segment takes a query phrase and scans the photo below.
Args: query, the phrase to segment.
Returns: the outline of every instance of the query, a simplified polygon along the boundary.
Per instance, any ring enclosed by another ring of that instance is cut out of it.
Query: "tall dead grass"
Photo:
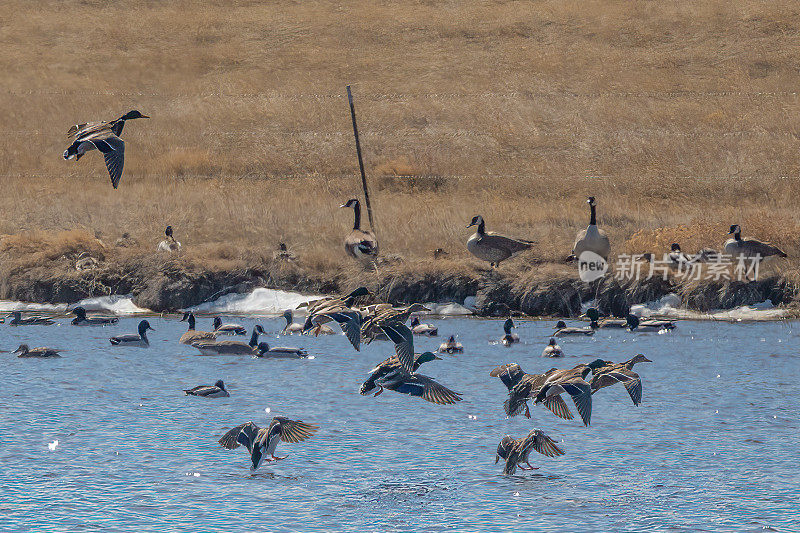
[[[81,230],[110,244],[125,231],[139,240],[141,251],[152,252],[166,224],[173,225],[188,254],[226,263],[264,257],[283,240],[313,268],[337,268],[347,262],[341,246],[352,215],[337,206],[360,191],[344,85],[353,84],[382,250],[411,260],[430,259],[432,249],[445,248],[454,263],[474,266],[464,247],[467,220],[479,212],[490,229],[538,241],[534,251],[519,260],[520,268],[543,262],[558,263],[568,254],[576,232],[587,223],[586,195],[598,197],[601,224],[612,237],[614,252],[660,251],[676,240],[688,251],[708,246],[720,248],[729,224],[740,223],[746,234],[769,240],[798,257],[800,146],[799,10],[793,2],[613,2],[513,1],[327,2],[81,2],[10,0],[0,16],[0,72],[5,83],[0,93],[0,234]],[[113,118],[134,107],[153,117],[126,126],[126,164],[119,191],[112,190],[101,159],[94,153],[77,163],[62,161],[66,129],[75,122]]]

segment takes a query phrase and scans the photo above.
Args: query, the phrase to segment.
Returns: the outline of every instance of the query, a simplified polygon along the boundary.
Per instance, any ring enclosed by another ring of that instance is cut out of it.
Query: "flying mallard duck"
[[[370,371],[370,377],[361,385],[360,392],[361,395],[366,395],[376,388],[380,389],[373,396],[378,396],[383,392],[383,388],[380,384],[380,381],[398,372],[403,372],[402,366],[397,355],[393,355],[380,363]],[[413,372],[416,372],[423,363],[442,359],[431,352],[424,352],[416,356],[413,366]]]
[[[551,338],[548,345],[544,349],[542,353],[542,357],[557,358],[563,357],[564,354],[560,346],[556,342],[555,338]]]
[[[207,340],[216,340],[216,334],[212,332],[196,331],[195,328],[196,321],[193,313],[191,311],[185,312],[181,320],[182,321],[188,321],[188,331],[181,336],[178,343],[189,345],[196,341]]]
[[[598,359],[588,364],[580,364],[571,369],[555,370],[547,375],[535,399],[534,404],[541,403],[550,398],[566,393],[572,397],[574,403],[585,426],[589,426],[591,420],[592,402],[590,384],[584,380],[594,369],[605,365],[605,361]]]
[[[522,252],[529,249],[535,242],[510,238],[493,232],[489,232],[485,231],[485,222],[482,216],[476,214],[467,228],[477,225],[477,231],[468,238],[467,245],[467,250],[479,259],[489,262],[491,268],[498,266],[503,261],[513,257]]]
[[[217,380],[214,385],[201,385],[188,389],[184,390],[185,395],[191,395],[212,398],[227,397],[231,396],[226,389],[223,380]]]
[[[516,327],[512,319],[508,318],[504,323],[503,328],[505,334],[501,338],[501,343],[506,346],[510,346],[512,344],[519,343],[520,339],[518,335],[511,332],[511,329]]]
[[[225,449],[234,449],[241,445],[246,447],[251,457],[251,471],[256,470],[265,459],[269,462],[280,460],[286,457],[276,457],[274,453],[279,441],[290,443],[298,443],[312,436],[320,428],[318,426],[276,415],[272,420],[268,428],[262,429],[252,422],[248,422],[235,427],[228,431],[220,438],[219,442]]]
[[[147,320],[141,320],[138,326],[138,334],[128,334],[111,337],[109,340],[112,346],[122,346],[146,348],[149,348],[149,341],[147,337],[147,330],[154,330]]]
[[[77,306],[70,312],[76,316],[71,322],[72,325],[81,326],[101,326],[115,324],[120,320],[116,317],[110,316],[87,316],[86,311],[82,306]]]
[[[653,362],[642,354],[637,354],[636,356],[622,363],[615,363],[606,361],[604,366],[592,369],[593,377],[590,383],[591,389],[593,394],[602,388],[610,386],[616,383],[623,383],[631,398],[636,407],[641,403],[642,395],[642,386],[640,377],[637,373],[633,371],[633,366],[638,362]]]
[[[461,353],[464,351],[462,343],[456,341],[454,335],[451,335],[445,342],[441,343],[437,351],[440,353],[446,353],[450,354],[457,353]]]
[[[555,326],[556,332],[552,335],[555,337],[559,337],[573,335],[581,335],[590,336],[594,334],[594,329],[590,328],[584,328],[568,327],[564,321],[558,321]]]
[[[591,196],[586,200],[590,207],[590,221],[588,227],[577,234],[571,255],[567,259],[574,260],[579,259],[581,254],[586,251],[592,252],[598,255],[607,261],[610,253],[610,241],[606,233],[602,230],[598,229],[596,221],[596,204],[595,197]]]
[[[59,350],[57,350],[45,347],[39,347],[31,349],[27,344],[21,344],[13,353],[18,355],[19,358],[47,358],[60,357]]]
[[[75,139],[63,154],[65,160],[73,158],[77,161],[88,151],[96,149],[103,153],[104,158],[111,180],[113,188],[117,188],[122,174],[124,163],[124,143],[120,138],[125,121],[140,118],[149,118],[138,111],[132,110],[116,120],[109,122],[89,123],[79,124],[71,127],[68,132],[68,136]]]
[[[562,456],[565,452],[557,446],[556,442],[539,429],[532,429],[526,437],[519,439],[515,439],[511,436],[507,435],[502,439],[497,448],[495,465],[501,458],[506,460],[503,474],[510,475],[515,473],[517,466],[522,470],[533,470],[538,468],[530,465],[529,460],[530,451],[534,450],[539,453],[548,457]],[[526,464],[529,468],[521,467],[522,463]]]
[[[504,403],[504,410],[508,418],[524,412],[527,419],[531,417],[527,401],[535,398],[548,377],[558,370],[554,368],[542,374],[526,374],[517,363],[509,363],[497,367],[490,372],[490,376],[500,378],[508,390],[508,397]],[[544,406],[558,417],[569,420],[574,418],[566,404],[560,396],[551,396],[543,402]]]
[[[361,335],[366,345],[375,340],[385,336],[382,327],[387,324],[400,323],[402,324],[406,322],[412,313],[422,312],[431,310],[421,304],[415,303],[408,306],[395,308],[394,307],[374,306],[374,312],[364,315],[361,327]]]
[[[354,211],[354,225],[352,230],[345,239],[344,243],[345,251],[349,256],[359,260],[373,261],[378,255],[378,243],[373,231],[365,231],[361,229],[361,211],[359,199],[350,199],[348,202],[340,206],[340,208],[348,208],[352,207]]]
[[[339,324],[346,336],[356,350],[360,351],[362,315],[359,311],[351,308],[357,298],[371,294],[365,287],[359,287],[343,298],[329,297],[301,304],[297,308],[308,307],[308,314],[303,329],[303,334],[315,328],[319,329],[321,325],[334,320]]]

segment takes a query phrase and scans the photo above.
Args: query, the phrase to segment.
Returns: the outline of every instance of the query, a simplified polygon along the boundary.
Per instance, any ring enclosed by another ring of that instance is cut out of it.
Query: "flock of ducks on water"
[[[368,289],[360,287],[342,297],[326,297],[302,303],[298,308],[307,311],[303,322],[294,322],[293,310],[286,310],[281,317],[287,321],[281,332],[285,335],[323,335],[333,333],[330,324],[336,323],[355,350],[360,351],[361,345],[386,339],[394,345],[394,354],[374,365],[359,390],[359,394],[378,396],[386,390],[422,399],[432,404],[451,405],[462,400],[462,394],[441,383],[438,379],[419,372],[422,365],[442,359],[441,354],[461,353],[464,349],[452,334],[436,351],[415,352],[414,336],[438,337],[438,328],[420,322],[418,314],[430,310],[420,304],[396,307],[386,303],[356,305],[360,298],[373,296]],[[553,368],[541,374],[528,374],[516,363],[506,363],[490,371],[490,376],[499,378],[509,391],[503,408],[507,418],[522,414],[530,418],[529,401],[543,406],[557,416],[567,420],[574,418],[561,395],[570,395],[584,425],[589,427],[592,411],[592,394],[616,383],[624,384],[635,406],[640,404],[642,396],[641,378],[633,369],[635,364],[650,360],[639,354],[626,362],[616,363],[599,359],[567,369]],[[261,325],[255,324],[248,343],[230,338],[248,334],[243,325],[223,322],[220,317],[214,317],[211,331],[198,331],[195,315],[187,310],[180,319],[189,326],[177,342],[196,348],[201,355],[243,355],[258,358],[301,359],[309,356],[306,350],[293,347],[272,347],[258,338],[266,333]],[[279,442],[298,443],[314,435],[319,426],[276,415],[267,428],[260,428],[252,422],[241,424],[226,432],[218,442],[228,450],[242,445],[248,450],[252,471],[263,463],[281,460],[274,453]],[[505,459],[504,473],[512,474],[518,469],[530,469],[529,455],[532,450],[549,457],[563,455],[563,451],[554,440],[538,429],[533,429],[525,438],[516,439],[506,435],[497,447],[496,460]],[[576,335],[591,335],[597,329],[605,327],[625,327],[620,321],[601,320],[598,310],[590,307],[584,316],[590,320],[589,328],[568,328],[559,320],[555,335],[543,350],[542,357],[559,358],[565,354],[554,338]],[[113,336],[109,339],[111,346],[145,348],[150,346],[148,331],[154,331],[147,319],[139,321],[138,333]],[[85,308],[78,306],[70,312],[76,317],[70,322],[76,326],[103,326],[118,323],[117,316],[87,315]],[[184,390],[185,395],[212,398],[230,397],[222,379],[211,385],[200,385]],[[23,343],[14,353],[21,358],[42,358],[59,357],[59,350],[43,347],[33,349]],[[9,315],[13,326],[54,324],[52,318],[41,316],[24,316],[17,310]],[[503,333],[496,342],[508,347],[520,343],[513,319],[509,318],[503,323]],[[630,331],[663,331],[676,327],[673,323],[662,321],[643,321],[639,320],[635,327],[627,326]]]

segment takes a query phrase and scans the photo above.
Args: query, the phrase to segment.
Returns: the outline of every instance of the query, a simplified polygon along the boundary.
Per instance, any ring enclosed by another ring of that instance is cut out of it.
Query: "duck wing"
[[[585,382],[582,378],[576,377],[551,384],[552,390],[551,395],[554,393],[559,394],[565,392],[571,396],[585,427],[590,425],[592,407],[591,390],[589,383]]]
[[[408,373],[413,373],[414,354],[413,334],[409,328],[400,322],[394,322],[380,326],[380,328],[395,345],[395,352],[402,368]]]
[[[323,312],[315,315],[329,318],[336,321],[340,326],[343,332],[356,351],[360,351],[361,331],[361,316],[357,311],[351,310],[341,310],[339,311]]]
[[[124,141],[110,133],[101,137],[95,137],[88,139],[99,151],[103,153],[106,166],[110,176],[113,188],[117,189],[122,174],[124,163]]]
[[[637,406],[641,403],[642,395],[642,385],[640,377],[637,373],[626,368],[622,367],[608,370],[593,377],[590,384],[593,394],[602,388],[610,386],[616,383],[623,383],[635,406]]]
[[[518,363],[508,363],[497,367],[492,370],[489,375],[492,377],[499,377],[506,387],[510,390],[514,388],[526,374],[524,372]]]
[[[243,444],[251,454],[255,442],[260,429],[257,425],[252,422],[248,422],[233,428],[224,434],[218,441],[225,449],[234,449]]]
[[[562,455],[565,453],[562,449],[558,447],[554,440],[538,429],[533,429],[517,447],[521,456],[525,456],[532,450],[548,457],[554,457]]]
[[[101,132],[104,130],[110,130],[110,123],[103,121],[98,122],[91,122],[74,125],[70,127],[67,133],[67,137],[77,139]]]
[[[296,421],[285,417],[277,416],[273,418],[268,429],[270,433],[277,432],[283,442],[292,443],[298,443],[312,436],[320,428],[318,426],[300,421]]]
[[[406,376],[397,383],[386,387],[397,392],[413,396],[420,397],[429,402],[442,405],[446,405],[453,404],[461,400],[460,394],[455,392],[440,384],[430,377],[418,374]]]

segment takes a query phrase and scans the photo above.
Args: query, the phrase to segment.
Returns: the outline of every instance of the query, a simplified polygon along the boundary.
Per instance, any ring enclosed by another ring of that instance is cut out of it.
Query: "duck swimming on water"
[[[149,348],[149,341],[147,337],[147,330],[154,330],[147,320],[141,320],[138,326],[138,334],[128,334],[111,337],[109,342],[114,346],[124,346],[144,348]]]
[[[88,317],[84,308],[80,306],[73,308],[72,313],[77,316],[71,322],[72,325],[81,326],[100,326],[112,324],[116,324],[120,320],[116,317],[104,316],[94,316]]]

